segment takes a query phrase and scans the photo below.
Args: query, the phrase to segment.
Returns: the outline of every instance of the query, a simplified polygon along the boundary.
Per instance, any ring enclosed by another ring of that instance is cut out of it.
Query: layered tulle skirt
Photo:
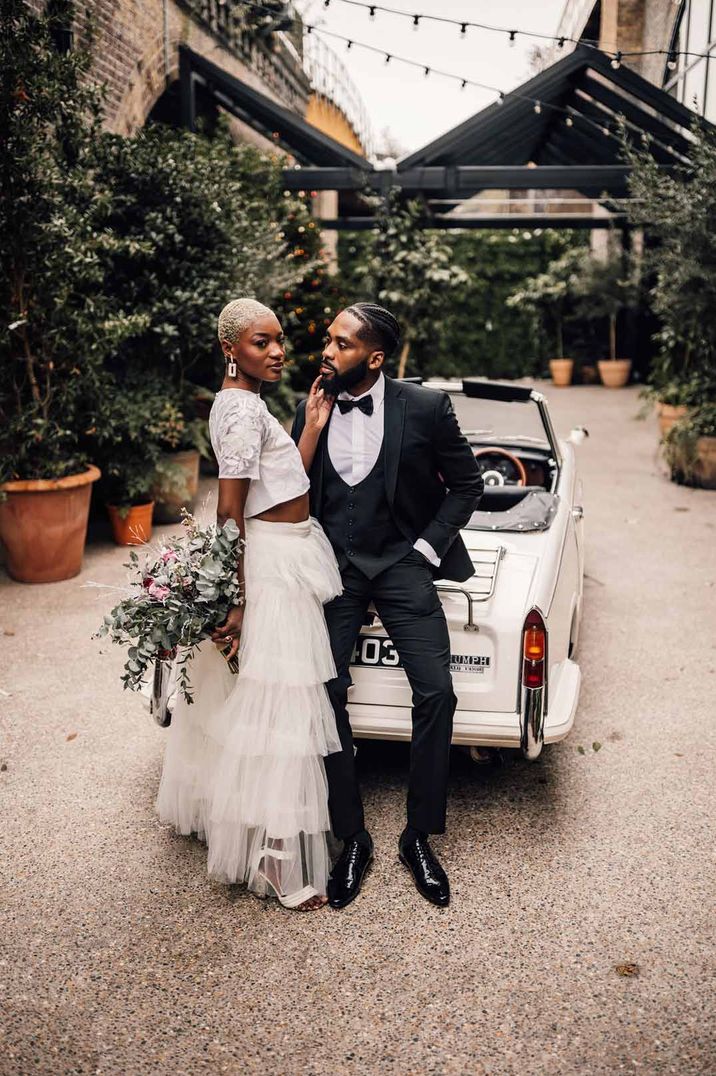
[[[157,804],[158,816],[184,834],[197,833],[207,841],[209,874],[223,881],[246,883],[257,895],[276,895],[289,907],[325,891],[330,864],[326,840],[330,827],[323,756],[340,749],[333,713],[324,684],[336,675],[322,605],[341,592],[341,581],[334,553],[320,526],[313,520],[295,524],[249,520],[246,524],[245,578],[247,599],[239,655],[239,673],[235,676],[210,640],[200,645],[189,666],[194,704],[177,699],[170,728]]]

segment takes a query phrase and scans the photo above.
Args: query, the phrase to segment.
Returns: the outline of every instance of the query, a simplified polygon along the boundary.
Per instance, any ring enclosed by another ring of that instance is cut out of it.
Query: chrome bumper
[[[545,698],[545,686],[537,688],[523,687],[520,715],[520,745],[523,756],[529,760],[536,760],[541,753],[544,742]]]

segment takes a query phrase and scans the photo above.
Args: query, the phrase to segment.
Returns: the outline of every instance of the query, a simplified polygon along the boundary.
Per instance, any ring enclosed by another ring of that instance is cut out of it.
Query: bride
[[[194,704],[176,700],[157,801],[158,815],[182,834],[196,833],[207,841],[209,874],[227,883],[244,883],[259,896],[276,896],[285,907],[312,911],[326,903],[326,885],[330,867],[326,836],[330,828],[323,756],[340,750],[333,711],[323,683],[336,676],[322,606],[341,592],[341,580],[334,553],[320,525],[309,517],[308,471],[332,405],[315,382],[307,403],[307,421],[298,449],[260,397],[261,382],[279,382],[285,360],[284,337],[276,315],[256,300],[243,298],[229,303],[219,315],[218,332],[225,359],[225,376],[210,413],[210,435],[219,466],[218,523],[234,518],[246,543],[237,568],[245,600],[196,652],[190,667]],[[214,642],[230,657],[238,652],[240,671],[233,677]]]

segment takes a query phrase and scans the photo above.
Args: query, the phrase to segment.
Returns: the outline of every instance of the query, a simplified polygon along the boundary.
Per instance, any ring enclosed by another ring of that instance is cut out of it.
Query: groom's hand
[[[223,652],[227,646],[231,647],[225,654],[227,660],[233,658],[238,651],[244,615],[244,606],[234,606],[230,611],[225,622],[214,630],[211,639]]]

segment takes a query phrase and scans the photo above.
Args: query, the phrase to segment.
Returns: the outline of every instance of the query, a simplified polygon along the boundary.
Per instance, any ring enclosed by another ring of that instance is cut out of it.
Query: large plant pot
[[[666,435],[676,422],[686,416],[688,410],[685,405],[670,405],[660,402],[658,403],[658,418],[662,439]]]
[[[80,572],[85,545],[92,483],[102,476],[98,467],[90,466],[86,471],[58,479],[17,480],[5,483],[0,488],[7,496],[0,504],[0,537],[7,553],[7,569],[10,576],[17,581],[31,583],[55,582],[74,577]]]
[[[151,540],[152,532],[152,518],[154,506],[154,501],[148,503],[126,507],[107,505],[109,515],[116,544],[124,546],[129,546],[145,544]]]
[[[694,485],[707,489],[716,489],[716,437],[705,436],[699,438],[697,442],[697,449],[698,459],[694,469]]]
[[[631,368],[631,360],[627,359],[616,359],[614,360],[602,360],[598,361],[598,367],[601,379],[604,386],[610,388],[620,388],[625,386],[628,382]]]
[[[565,387],[570,385],[572,381],[574,363],[573,359],[562,358],[560,359],[554,359],[549,361],[550,374],[554,385],[560,387]]]
[[[162,460],[178,469],[176,479],[155,486],[152,491],[155,502],[155,523],[176,523],[181,521],[181,511],[184,506],[189,512],[193,510],[198,491],[200,456],[198,450],[186,450],[166,454]]]

